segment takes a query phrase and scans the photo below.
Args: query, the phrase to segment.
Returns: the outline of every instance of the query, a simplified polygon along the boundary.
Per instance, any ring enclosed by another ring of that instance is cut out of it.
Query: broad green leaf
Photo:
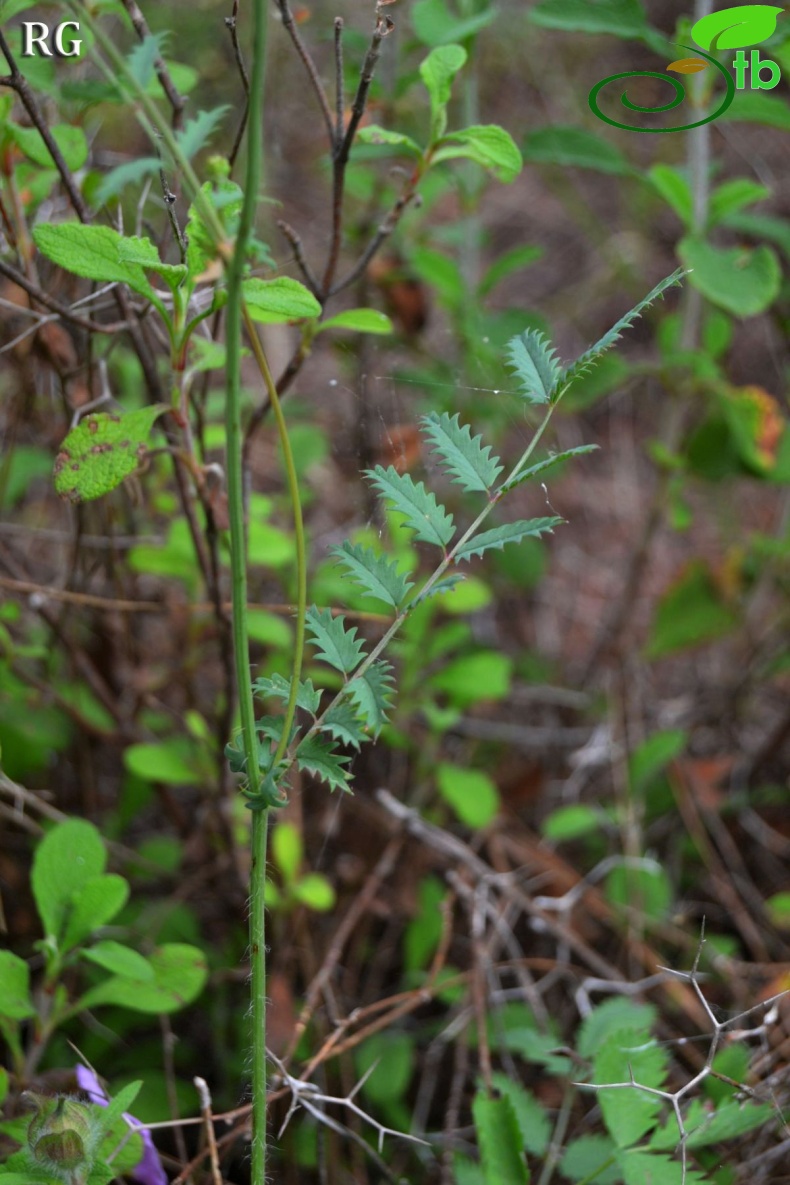
[[[772,35],[776,28],[777,16],[783,12],[783,8],[761,4],[751,4],[727,8],[704,16],[691,27],[691,37],[704,50],[735,49],[759,44]]]
[[[665,920],[673,901],[673,889],[667,873],[659,866],[632,867],[627,865],[622,865],[610,871],[605,884],[605,895],[610,904],[616,908],[622,909],[629,908],[637,910],[645,917],[653,921]]]
[[[186,232],[188,241],[186,261],[191,279],[216,279],[219,273],[209,269],[209,264],[217,258],[217,248],[213,234],[205,224],[197,206],[193,203],[189,208]],[[214,183],[206,182],[201,188],[202,196],[215,210],[220,221],[230,237],[234,236],[243,201],[243,192],[236,183],[226,178]],[[215,292],[215,307],[222,307],[227,299],[224,289]]]
[[[686,266],[691,270],[690,282],[715,304],[740,317],[754,316],[766,310],[778,296],[781,282],[781,269],[775,253],[770,247],[760,246],[754,249],[742,248],[719,248],[698,237],[688,236],[678,243],[678,253]]]
[[[3,0],[0,4],[0,23],[4,24],[20,13],[36,6],[37,0]]]
[[[426,247],[417,247],[410,252],[409,262],[414,274],[430,286],[449,309],[459,309],[468,300],[466,283],[456,262],[440,252]]]
[[[192,785],[198,778],[197,769],[185,758],[189,751],[181,742],[181,737],[168,740],[159,742],[140,742],[129,746],[125,749],[123,757],[124,763],[129,772],[147,781],[158,782],[170,785]]]
[[[687,1120],[686,1125],[689,1132],[688,1147],[693,1149],[703,1147],[726,1140],[733,1140],[770,1122],[777,1116],[772,1105],[732,1100],[719,1105],[713,1114],[707,1111],[704,1104],[700,1102],[699,1124],[695,1126]]]
[[[707,1185],[710,1178],[689,1167],[684,1176],[679,1157],[672,1157],[640,1148],[630,1148],[617,1154],[617,1160],[625,1185],[683,1185]]]
[[[431,163],[457,158],[471,159],[491,173],[499,182],[510,183],[519,175],[523,166],[522,156],[511,136],[502,128],[496,125],[472,126],[444,135],[431,155]]]
[[[558,385],[562,375],[562,369],[550,342],[544,335],[533,329],[529,329],[520,335],[513,337],[508,343],[506,353],[506,364],[513,370],[520,387],[520,393],[530,404],[545,404],[550,401]]]
[[[479,1090],[473,1101],[472,1110],[479,1145],[485,1185],[528,1185],[529,1175],[522,1149],[520,1130],[514,1109],[509,1097],[491,1098]]]
[[[496,816],[500,803],[499,792],[493,780],[482,770],[471,769],[443,762],[438,765],[436,772],[437,786],[442,796],[462,822],[467,826],[474,829],[483,828],[489,825]]]
[[[422,158],[422,150],[418,144],[408,136],[401,133],[394,132],[377,125],[367,125],[358,130],[356,139],[362,143],[390,146],[394,148],[403,150],[407,154]]]
[[[564,1176],[573,1181],[584,1181],[589,1185],[617,1185],[621,1180],[620,1170],[615,1161],[616,1145],[605,1135],[592,1134],[570,1141],[565,1148],[559,1167]]]
[[[113,940],[105,940],[81,951],[82,957],[112,973],[123,977],[144,980],[153,978],[153,970],[148,960],[131,948]]]
[[[87,160],[88,147],[85,135],[81,128],[59,123],[48,128],[68,168],[73,171],[81,169]],[[35,128],[21,127],[9,121],[4,129],[20,150],[35,164],[43,168],[51,169],[54,165],[54,161],[40,132]]]
[[[183,155],[189,160],[207,143],[218,124],[230,109],[229,105],[223,105],[208,111],[200,111],[195,118],[187,121],[183,129],[176,133],[176,139]]]
[[[647,31],[647,23],[643,8],[639,0],[562,0],[562,4],[554,0],[543,0],[528,12],[530,20],[544,27],[589,33],[608,33],[628,40],[640,37]]]
[[[366,475],[379,492],[405,519],[405,526],[416,532],[415,538],[445,549],[454,532],[453,518],[437,501],[433,493],[428,492],[422,482],[415,483],[409,474],[399,474],[392,465],[385,469],[378,465],[374,470],[366,470]]]
[[[292,824],[282,821],[278,821],[271,838],[271,849],[274,862],[281,873],[285,882],[290,883],[296,879],[303,860],[303,847],[299,830]]]
[[[394,682],[391,665],[386,660],[377,660],[362,675],[354,677],[346,686],[346,693],[354,704],[366,728],[376,737],[386,722],[388,713],[391,708],[394,691]]]
[[[655,1006],[648,1004],[640,1004],[626,997],[617,995],[605,1000],[583,1019],[577,1038],[577,1051],[583,1057],[589,1059],[605,1045],[611,1034],[624,1029],[643,1030],[647,1035],[658,1016]]]
[[[307,873],[293,884],[292,891],[294,898],[307,907],[317,912],[327,912],[333,908],[336,902],[336,894],[331,884],[326,877],[319,873]]]
[[[112,920],[125,904],[129,895],[129,884],[123,877],[116,874],[101,874],[89,879],[74,892],[61,943],[64,950],[71,949],[79,945],[91,934]]]
[[[480,435],[472,437],[469,425],[461,425],[458,412],[453,418],[449,414],[432,412],[421,418],[425,433],[432,443],[433,450],[443,461],[445,469],[454,481],[468,491],[489,492],[503,468],[498,457],[492,455],[491,446],[484,446]]]
[[[146,442],[156,419],[169,410],[165,405],[153,405],[120,415],[93,413],[83,417],[75,428],[70,431],[62,443],[54,467],[56,493],[74,502],[93,500],[111,491],[141,466],[147,451]]]
[[[467,53],[459,44],[450,44],[434,48],[425,60],[420,64],[419,71],[424,84],[429,93],[431,108],[431,126],[430,139],[432,144],[444,134],[447,121],[447,105],[449,101],[453,80],[467,60]]]
[[[45,835],[35,851],[31,877],[31,884],[38,911],[43,923],[45,935],[59,937],[75,894],[91,879],[102,874],[106,865],[107,853],[99,832],[92,824],[84,820],[72,819],[57,825]]]
[[[342,744],[349,745],[359,750],[362,743],[371,739],[351,702],[342,700],[329,710],[323,718],[321,728],[321,733],[326,733]]]
[[[393,324],[389,317],[375,309],[367,308],[358,308],[342,312],[320,323],[318,327],[319,332],[328,329],[343,329],[355,332],[386,335],[393,332]]]
[[[207,979],[208,969],[203,953],[195,946],[179,943],[161,945],[148,958],[152,974],[143,978],[120,976],[114,976],[90,989],[78,1002],[79,1010],[90,1009],[102,1004],[113,1004],[143,1013],[169,1013],[186,1006],[200,994]]]
[[[536,1156],[544,1156],[550,1143],[552,1127],[549,1117],[544,1108],[533,1095],[526,1090],[519,1082],[500,1072],[496,1072],[492,1074],[493,1084],[503,1096],[509,1098],[518,1122],[523,1146],[526,1151]]]
[[[123,262],[118,252],[124,237],[110,227],[84,225],[75,221],[55,224],[39,224],[32,229],[34,242],[43,255],[66,270],[81,277],[106,283],[113,282],[126,283],[132,290],[149,299],[155,295],[142,268],[136,264]]]
[[[469,655],[465,655],[451,661],[437,674],[430,678],[429,685],[433,690],[446,693],[451,702],[466,707],[479,702],[503,699],[510,690],[512,662],[507,656],[495,651],[484,651]]]
[[[649,169],[647,174],[655,189],[674,211],[686,228],[691,226],[693,214],[693,199],[688,181],[677,169],[669,165],[660,163],[654,165]]]
[[[415,1041],[408,1033],[388,1031],[374,1035],[362,1043],[355,1052],[354,1058],[356,1073],[361,1077],[371,1070],[361,1090],[369,1101],[377,1105],[384,1105],[398,1101],[404,1096],[412,1076],[415,1060]]]
[[[109,1128],[121,1118],[124,1112],[128,1112],[133,1105],[143,1084],[141,1080],[136,1080],[126,1085],[119,1090],[116,1095],[109,1099],[106,1108],[102,1108],[101,1116],[104,1128]]]
[[[752,122],[786,131],[790,129],[790,107],[785,99],[777,95],[746,91],[740,92],[736,91],[735,99],[722,117],[722,120],[741,122]]]
[[[747,206],[771,197],[771,192],[767,187],[752,181],[748,178],[735,178],[717,187],[710,196],[708,219],[709,226],[717,225],[730,215],[735,213]]]
[[[538,536],[551,531],[556,526],[566,521],[556,516],[527,520],[519,520],[481,533],[469,540],[455,552],[455,562],[468,561],[476,555],[482,556],[493,548],[500,550],[508,543],[517,543],[525,538]]]
[[[0,951],[0,1017],[10,1020],[21,1020],[35,1015],[36,1011],[30,996],[29,968],[25,961],[9,951]]]
[[[551,468],[573,457],[597,451],[599,446],[593,444],[578,446],[547,457],[523,470],[512,479],[503,484],[499,492],[504,494]]]
[[[160,258],[156,246],[147,238],[128,237],[123,239],[119,245],[119,258],[124,262],[129,262],[137,264],[162,276],[171,288],[176,289],[187,273],[187,267],[181,263],[176,265],[164,263]]]
[[[334,617],[330,609],[319,609],[315,606],[309,606],[306,615],[306,627],[312,636],[319,657],[344,674],[350,674],[359,665],[365,654],[363,641],[357,638],[357,627],[346,629],[344,616]]]
[[[673,652],[702,644],[730,632],[738,624],[735,612],[724,602],[706,565],[701,561],[693,561],[662,596],[654,618],[651,636],[646,651],[647,656],[652,659],[662,657]]]
[[[610,1034],[594,1057],[593,1082],[597,1084],[634,1082],[652,1088],[663,1088],[668,1060],[666,1050],[659,1046],[644,1028],[619,1029]],[[619,1148],[626,1148],[635,1143],[654,1127],[663,1105],[662,1099],[630,1086],[621,1086],[616,1089],[596,1091],[596,1099],[600,1104],[608,1131]]]
[[[524,146],[524,159],[528,162],[554,164],[565,168],[570,167],[584,168],[615,175],[628,175],[635,171],[618,149],[599,136],[582,128],[557,125],[536,130],[527,136]]]
[[[472,37],[489,25],[496,15],[496,8],[492,5],[460,18],[448,8],[444,0],[416,0],[411,9],[411,19],[416,36],[424,45],[432,47],[453,42],[460,42]]]
[[[544,820],[540,828],[544,838],[555,843],[570,841],[599,832],[601,825],[601,816],[595,809],[582,803],[556,808]]]
[[[639,744],[630,757],[628,765],[630,782],[634,793],[642,795],[659,774],[665,769],[668,764],[682,753],[688,741],[688,733],[683,730],[666,730],[655,733]]]
[[[478,295],[482,297],[487,295],[501,282],[513,273],[529,266],[543,256],[543,248],[539,246],[528,245],[514,248],[499,256],[491,266],[486,270],[478,287]]]
[[[331,791],[338,789],[345,792],[350,791],[349,773],[346,767],[351,759],[334,751],[334,743],[324,738],[314,736],[304,739],[297,749],[295,759],[299,769],[312,775],[327,783]]]
[[[260,696],[277,698],[286,703],[290,699],[291,679],[276,673],[270,677],[260,677],[252,683],[253,692]],[[297,697],[297,706],[314,717],[317,715],[320,704],[321,694],[313,685],[312,680],[300,681]]]
[[[345,541],[342,545],[332,547],[331,552],[346,569],[356,585],[363,589],[370,596],[398,610],[413,586],[399,570],[397,562],[377,554],[371,549]]]
[[[262,323],[281,323],[317,317],[321,312],[320,304],[308,289],[298,281],[283,276],[268,281],[254,277],[243,281],[242,288],[244,302],[252,320]],[[225,290],[221,290],[216,293],[215,306],[220,307],[226,303],[227,297]]]

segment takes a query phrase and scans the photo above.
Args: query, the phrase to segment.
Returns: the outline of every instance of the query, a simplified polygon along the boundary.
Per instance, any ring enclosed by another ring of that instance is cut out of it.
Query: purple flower
[[[123,1117],[141,1136],[144,1147],[144,1156],[131,1174],[132,1179],[143,1185],[168,1185],[168,1181],[149,1131],[139,1127],[139,1122],[126,1112]],[[109,1101],[93,1071],[82,1065],[77,1065],[76,1070],[77,1081],[81,1090],[87,1094],[91,1102],[106,1107]]]

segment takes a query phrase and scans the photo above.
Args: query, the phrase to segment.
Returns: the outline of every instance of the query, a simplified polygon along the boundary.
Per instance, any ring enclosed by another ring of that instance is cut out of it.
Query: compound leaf
[[[342,616],[334,617],[329,609],[319,609],[312,605],[306,612],[306,625],[313,637],[318,651],[318,656],[344,674],[349,674],[357,667],[364,657],[364,649],[362,641],[356,638],[357,630],[355,626],[347,630]]]
[[[499,458],[491,455],[491,446],[484,446],[480,435],[472,437],[469,425],[461,425],[457,414],[451,418],[447,413],[438,414],[433,412],[422,417],[425,434],[431,439],[433,451],[440,456],[449,475],[468,492],[488,492],[502,469]]]
[[[508,342],[506,362],[513,370],[521,388],[520,394],[531,404],[545,404],[549,402],[562,376],[562,369],[549,340],[545,335],[534,329],[528,329],[523,333],[514,337]]]
[[[208,111],[200,111],[194,119],[188,120],[183,129],[176,133],[176,139],[184,156],[189,159],[199,151],[209,139],[214,130],[225,114],[230,109],[229,105],[223,105]]]
[[[469,560],[476,555],[482,556],[486,551],[496,548],[502,550],[507,543],[516,543],[527,537],[538,536],[546,532],[552,531],[554,527],[564,522],[562,518],[555,516],[528,520],[519,520],[484,532],[467,541],[455,554],[456,562]]]
[[[409,474],[398,474],[393,465],[386,468],[377,465],[374,470],[366,470],[366,475],[379,491],[406,520],[405,525],[416,532],[416,539],[444,548],[454,533],[453,518],[420,481],[415,483]]]
[[[334,547],[330,550],[344,566],[354,582],[372,597],[384,602],[397,610],[405,599],[413,584],[407,580],[399,570],[396,562],[377,554],[371,549],[345,541],[342,545]]]

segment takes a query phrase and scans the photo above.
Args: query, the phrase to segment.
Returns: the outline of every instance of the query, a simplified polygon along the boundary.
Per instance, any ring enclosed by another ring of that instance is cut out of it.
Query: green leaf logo
[[[704,49],[712,51],[719,49],[735,49],[759,44],[772,35],[775,30],[778,15],[784,11],[781,7],[759,4],[734,7],[712,13],[696,22],[690,31],[694,41]]]

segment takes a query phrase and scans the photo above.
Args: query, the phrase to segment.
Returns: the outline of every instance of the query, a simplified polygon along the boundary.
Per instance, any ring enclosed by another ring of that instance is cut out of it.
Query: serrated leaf
[[[356,637],[357,631],[356,627],[346,629],[344,616],[334,617],[329,609],[319,609],[315,606],[309,606],[306,615],[306,627],[313,636],[318,652],[318,656],[344,674],[350,674],[359,665],[365,654],[363,642]]]
[[[164,44],[168,36],[168,32],[164,31],[153,35],[149,34],[138,44],[134,47],[127,57],[126,64],[133,77],[143,90],[153,80],[155,63],[162,55]]]
[[[527,537],[537,536],[550,531],[556,526],[564,522],[562,518],[556,516],[527,520],[521,520],[486,531],[467,541],[455,554],[456,562],[467,561],[476,555],[482,556],[485,552],[494,548],[501,550],[508,543],[516,543]]]
[[[413,600],[413,606],[428,600],[433,596],[452,591],[457,585],[465,580],[464,574],[454,572],[447,574],[439,579],[428,589],[420,592]]]
[[[149,299],[155,295],[142,268],[136,264],[123,262],[119,256],[119,249],[124,237],[111,228],[104,226],[88,226],[74,221],[56,224],[41,224],[33,228],[32,235],[38,249],[49,259],[73,274],[96,281],[125,283],[133,290]]]
[[[197,206],[193,204],[189,207],[186,231],[188,242],[186,260],[190,277],[195,280],[202,278],[217,278],[214,274],[205,275],[210,264],[217,257],[217,247],[213,233],[205,224]],[[233,237],[243,201],[243,191],[236,183],[227,179],[222,179],[213,185],[207,181],[201,188],[202,195],[212,206],[229,237]],[[222,307],[227,299],[226,291],[220,289],[215,294],[215,307]]]
[[[420,481],[415,483],[409,474],[398,474],[393,465],[386,468],[378,466],[373,470],[366,471],[366,475],[382,495],[406,520],[405,526],[416,532],[415,538],[444,549],[454,533],[453,518]]]
[[[345,541],[343,544],[333,547],[331,552],[345,568],[356,584],[372,597],[389,605],[397,610],[406,598],[409,591],[413,586],[398,569],[396,562],[376,553],[371,549]]]
[[[350,792],[349,773],[344,767],[350,762],[350,757],[334,752],[334,743],[320,737],[312,736],[302,741],[295,754],[295,759],[299,769],[312,775],[328,783],[330,790],[338,789]]]
[[[176,133],[176,140],[184,156],[189,159],[197,153],[208,141],[216,127],[230,107],[226,104],[207,111],[200,111],[194,119],[188,120],[183,129]]]
[[[123,480],[138,469],[147,451],[146,442],[156,419],[169,409],[164,405],[152,405],[121,416],[104,413],[92,413],[84,417],[63,441],[54,466],[55,488],[58,494],[74,502],[97,499],[120,485]]]
[[[328,329],[344,329],[352,332],[384,335],[392,333],[394,328],[391,319],[383,313],[375,309],[369,308],[357,308],[344,311],[320,323],[318,327],[318,333]]]
[[[520,1083],[502,1072],[496,1072],[492,1074],[493,1085],[511,1102],[521,1134],[522,1144],[527,1151],[536,1156],[544,1156],[550,1143],[552,1129],[550,1120],[544,1108],[533,1095],[526,1090]]]
[[[365,731],[362,723],[354,707],[346,700],[341,700],[330,709],[323,718],[321,731],[330,734],[335,740],[359,749],[362,743],[369,741],[370,737]]]
[[[468,53],[459,45],[449,44],[435,48],[419,66],[420,75],[430,95],[431,111],[431,142],[438,140],[445,131],[447,119],[447,105],[449,101],[453,79],[466,62]]]
[[[659,1090],[663,1086],[667,1068],[667,1052],[650,1037],[649,1029],[641,1028],[619,1029],[610,1034],[596,1053],[594,1058],[593,1081],[600,1086],[609,1083],[636,1083]],[[635,1143],[654,1127],[663,1105],[661,1098],[628,1086],[621,1086],[616,1089],[601,1089],[596,1092],[596,1099],[600,1104],[608,1130],[619,1148],[626,1148]]]
[[[679,1159],[640,1148],[631,1148],[617,1153],[617,1160],[625,1185],[706,1185],[710,1178],[691,1168],[686,1168],[685,1176]]]
[[[520,388],[521,395],[529,402],[535,404],[545,404],[550,401],[562,375],[562,368],[548,339],[541,333],[533,329],[529,329],[523,333],[509,340],[506,351],[506,364],[513,369]]]
[[[291,679],[278,674],[269,677],[260,677],[252,684],[253,692],[261,696],[277,698],[286,703],[290,699]],[[300,681],[296,700],[297,706],[315,717],[319,709],[321,694],[314,686],[312,680]]]
[[[520,1132],[515,1112],[509,1098],[491,1098],[481,1091],[475,1097],[472,1108],[486,1185],[528,1185],[529,1177],[526,1163],[522,1150]]]
[[[369,125],[359,128],[355,138],[362,143],[390,146],[394,148],[401,149],[405,152],[418,158],[422,156],[422,151],[419,145],[408,136],[401,133],[391,131],[377,125]]]
[[[140,183],[160,170],[162,162],[156,157],[142,157],[135,160],[124,163],[111,170],[104,177],[95,192],[93,203],[97,206],[101,206],[111,198],[120,195],[127,186]]]
[[[471,159],[491,173],[499,182],[510,183],[519,175],[523,166],[521,153],[510,135],[498,125],[481,125],[468,127],[458,131],[445,134],[431,155],[431,163],[457,158]]]
[[[421,417],[425,433],[432,442],[432,450],[440,456],[449,475],[468,492],[489,492],[503,468],[497,456],[492,456],[491,446],[484,446],[480,435],[472,437],[469,425],[461,425],[458,413],[452,417],[446,413],[438,414],[433,412]]]
[[[571,382],[590,367],[592,363],[619,340],[624,330],[630,326],[643,311],[657,300],[670,287],[680,284],[686,272],[684,268],[680,268],[661,281],[605,334],[570,366],[563,377],[563,386]]]
[[[505,494],[541,473],[572,457],[598,451],[599,445],[592,444],[590,445],[577,446],[545,458],[524,470],[515,477],[502,485],[499,494]]]
[[[391,673],[392,667],[387,661],[379,660],[371,665],[363,674],[351,680],[345,690],[347,695],[355,705],[366,727],[376,737],[386,722],[388,713],[391,709],[394,692],[394,680]]]

